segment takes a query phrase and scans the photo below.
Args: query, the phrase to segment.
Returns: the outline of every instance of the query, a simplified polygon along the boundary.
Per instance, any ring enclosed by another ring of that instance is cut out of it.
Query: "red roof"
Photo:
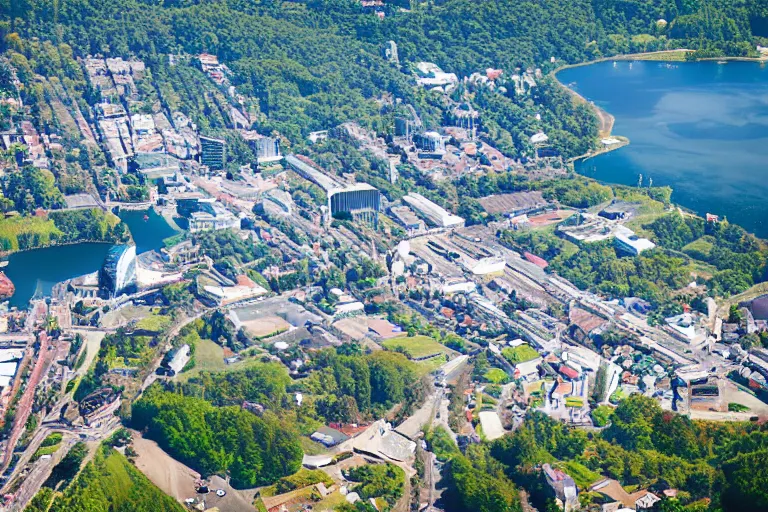
[[[453,309],[446,307],[442,307],[444,308],[441,308],[440,312],[444,317],[449,318],[453,318],[454,314],[454,310],[451,310]]]
[[[578,373],[577,371],[565,365],[561,365],[559,371],[562,375],[568,378],[573,379],[577,378],[579,374]]]
[[[525,259],[543,269],[548,266],[548,262],[542,258],[528,252],[524,252]]]

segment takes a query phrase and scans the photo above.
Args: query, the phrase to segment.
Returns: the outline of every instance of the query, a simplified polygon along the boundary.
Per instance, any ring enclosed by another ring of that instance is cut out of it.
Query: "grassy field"
[[[156,332],[160,332],[167,328],[171,323],[172,321],[170,316],[156,314],[153,312],[152,314],[138,321],[136,325],[136,329],[146,330]]]
[[[506,383],[509,379],[507,373],[503,370],[499,368],[491,368],[485,373],[484,377],[486,381],[497,384],[501,384]]]
[[[194,356],[195,364],[194,368],[177,376],[176,379],[184,382],[204,371],[211,372],[218,372],[238,370],[248,366],[254,360],[245,359],[228,365],[224,361],[224,352],[222,347],[211,340],[207,339],[202,339],[195,344],[195,352]]]
[[[539,228],[534,229],[539,233],[560,240],[563,244],[561,252],[558,257],[562,259],[567,259],[580,250],[577,245],[563,238],[557,236],[556,231],[557,223]]]
[[[562,470],[574,479],[574,481],[580,489],[586,489],[591,485],[602,479],[602,475],[591,470],[585,466],[575,461],[568,461],[560,464]]]
[[[575,408],[579,408],[584,406],[584,401],[581,397],[577,397],[573,396],[571,397],[566,397],[565,401],[565,405],[566,407]]]
[[[301,443],[303,452],[308,455],[318,455],[324,453],[328,451],[326,447],[321,444],[316,442],[305,436],[302,436],[299,438]]]
[[[32,457],[33,461],[38,459],[44,455],[51,455],[57,451],[60,447],[60,443],[56,443],[56,444],[48,446],[42,446],[36,451]]]
[[[686,50],[669,50],[671,51],[656,52],[641,54],[629,55],[624,57],[624,61],[630,58],[632,60],[661,61],[676,61],[680,62],[685,61],[686,54],[690,52]],[[634,36],[633,38],[640,37],[638,36]]]
[[[731,304],[737,304],[741,302],[752,300],[760,296],[768,293],[768,282],[763,282],[755,285],[740,294],[732,296],[729,298],[718,301],[718,314],[721,316],[727,316],[729,308]]]
[[[416,359],[441,353],[449,353],[449,349],[430,337],[421,335],[412,337],[398,338],[392,338],[381,343],[386,349],[394,351],[399,348],[405,349],[411,357]]]
[[[411,337],[403,337],[393,338],[385,341],[381,344],[388,350],[394,351],[398,349],[405,350],[409,358],[414,359],[419,368],[421,374],[424,375],[434,372],[443,365],[447,360],[440,354],[451,355],[455,354],[455,351],[451,350],[430,337],[421,335]],[[415,359],[427,358],[422,360],[415,360]]]
[[[703,259],[708,257],[714,245],[714,238],[710,236],[704,236],[688,244],[682,248],[682,252],[698,259]]]
[[[420,370],[420,374],[425,375],[433,372],[440,368],[446,361],[445,357],[438,356],[422,361],[415,361]]]
[[[0,220],[0,241],[2,241],[2,251],[15,251],[19,250],[18,236],[24,234],[30,234],[38,236],[41,242],[40,246],[48,245],[50,242],[50,237],[54,234],[59,236],[63,233],[57,228],[52,220],[39,217],[22,217],[18,216]]]
[[[530,361],[541,356],[538,352],[529,345],[523,344],[516,347],[507,347],[502,350],[502,354],[507,361],[514,365],[515,364]]]
[[[172,498],[164,494],[155,486],[120,453],[110,448],[100,447],[93,461],[88,463],[72,485],[64,493],[57,496],[49,510],[53,512],[60,512],[76,510],[161,510],[171,512],[181,512],[186,509]]]
[[[650,237],[654,234],[642,228],[642,226],[650,223],[667,213],[665,207],[664,203],[652,199],[643,191],[627,187],[615,189],[616,198],[622,201],[637,203],[641,203],[636,212],[629,220],[626,224],[626,226],[636,232],[637,236]]]

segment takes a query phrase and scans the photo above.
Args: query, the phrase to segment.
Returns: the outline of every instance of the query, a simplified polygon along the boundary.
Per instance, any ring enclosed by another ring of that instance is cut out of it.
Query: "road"
[[[50,459],[39,459],[22,479],[21,484],[15,494],[15,498],[10,507],[8,507],[9,512],[21,511],[29,502],[39,490],[48,478],[56,464],[67,454],[77,441],[76,437],[72,436],[66,436],[62,441],[58,450],[54,453]]]
[[[26,387],[21,398],[17,404],[13,427],[6,446],[2,466],[0,466],[0,474],[5,472],[10,464],[16,444],[21,436],[25,428],[27,420],[30,415],[36,389],[45,373],[51,356],[49,353],[49,343],[47,335],[42,333],[40,337],[40,347],[37,359],[27,382]]]

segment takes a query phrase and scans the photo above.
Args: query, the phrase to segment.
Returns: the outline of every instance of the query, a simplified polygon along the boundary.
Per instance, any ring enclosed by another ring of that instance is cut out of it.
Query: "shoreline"
[[[81,244],[99,244],[116,245],[117,242],[106,241],[102,240],[94,240],[86,239],[84,240],[80,240],[57,244],[51,244],[22,250],[2,252],[0,253],[0,257],[5,264],[2,268],[8,267],[7,258],[13,255],[39,250],[70,246]]]
[[[563,70],[592,65],[609,61],[633,61],[686,62],[685,55],[694,51],[689,49],[675,49],[629,54],[624,54],[571,64],[564,64],[552,70],[549,74],[576,102],[591,106],[599,122],[598,137],[602,139],[611,137],[620,139],[621,143],[596,149],[569,159],[568,164],[572,165],[578,161],[583,161],[613,151],[623,148],[631,143],[629,138],[613,134],[615,120],[614,116],[559,80],[557,74]],[[692,62],[752,62],[764,65],[768,60],[768,53],[757,57],[741,57],[737,56],[721,57],[709,57],[697,59]]]

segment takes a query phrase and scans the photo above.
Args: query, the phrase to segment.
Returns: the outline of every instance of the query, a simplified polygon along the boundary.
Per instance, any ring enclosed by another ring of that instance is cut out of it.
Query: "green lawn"
[[[394,338],[384,341],[382,344],[386,349],[394,351],[400,348],[404,349],[409,354],[411,358],[417,359],[428,356],[443,353],[449,353],[449,349],[430,337],[421,335],[412,337]]]
[[[501,369],[497,368],[491,368],[485,373],[484,378],[487,381],[496,384],[503,384],[509,381],[509,377],[505,371]]]
[[[182,512],[186,509],[172,498],[166,495],[137,469],[120,453],[102,445],[92,461],[87,464],[72,485],[54,499],[50,512],[61,512],[77,510],[161,510],[171,512]]]
[[[568,397],[565,399],[565,403],[566,407],[577,408],[583,407],[584,403],[583,399],[580,397]]]
[[[60,448],[60,444],[56,444],[49,446],[41,446],[34,454],[32,458],[33,461],[38,459],[44,455],[51,455],[56,452]]]
[[[160,332],[167,328],[171,323],[172,321],[170,316],[155,314],[154,313],[142,319],[137,322],[136,327],[137,329],[146,330],[154,332]]]
[[[425,375],[433,372],[440,368],[444,363],[445,365],[446,359],[442,356],[437,356],[432,358],[420,361],[416,361],[419,371],[420,375]]]
[[[552,224],[539,228],[534,228],[537,232],[548,235],[561,241],[563,245],[560,253],[557,257],[564,260],[567,259],[579,251],[579,247],[572,242],[563,238],[557,236],[556,232],[557,224]]]
[[[714,245],[714,238],[710,236],[704,236],[688,244],[682,248],[682,252],[692,257],[699,259],[704,259],[708,257]]]
[[[301,443],[303,452],[308,455],[318,455],[327,452],[327,448],[323,445],[314,441],[307,437],[303,436],[299,438]]]
[[[440,354],[446,354],[450,355],[455,352],[428,336],[418,335],[411,337],[399,337],[390,339],[383,342],[382,346],[388,350],[395,351],[399,349],[405,351],[406,355],[416,363],[421,375],[425,375],[434,372],[444,364],[447,360]]]
[[[224,355],[223,348],[211,340],[207,339],[202,339],[195,343],[195,351],[194,355],[195,365],[191,370],[184,372],[176,378],[181,381],[186,381],[204,371],[211,372],[218,372],[238,370],[248,366],[254,360],[247,358],[229,365],[224,362]]]
[[[501,350],[503,357],[512,364],[516,364],[533,360],[541,356],[540,354],[528,344],[523,344],[516,347],[507,347]]]
[[[635,213],[625,225],[640,236],[651,238],[653,234],[650,231],[644,230],[642,226],[652,222],[661,216],[666,214],[665,207],[663,203],[650,198],[645,192],[632,188],[615,188],[616,198],[620,200],[633,203],[639,203],[639,207]]]
[[[44,246],[49,244],[52,235],[61,236],[62,232],[56,227],[53,221],[47,218],[29,216],[25,217],[17,216],[6,218],[0,220],[0,240],[4,240],[7,243],[6,248],[11,251],[19,251],[19,247],[18,236],[25,235],[30,237],[38,237],[40,242],[37,246]]]

